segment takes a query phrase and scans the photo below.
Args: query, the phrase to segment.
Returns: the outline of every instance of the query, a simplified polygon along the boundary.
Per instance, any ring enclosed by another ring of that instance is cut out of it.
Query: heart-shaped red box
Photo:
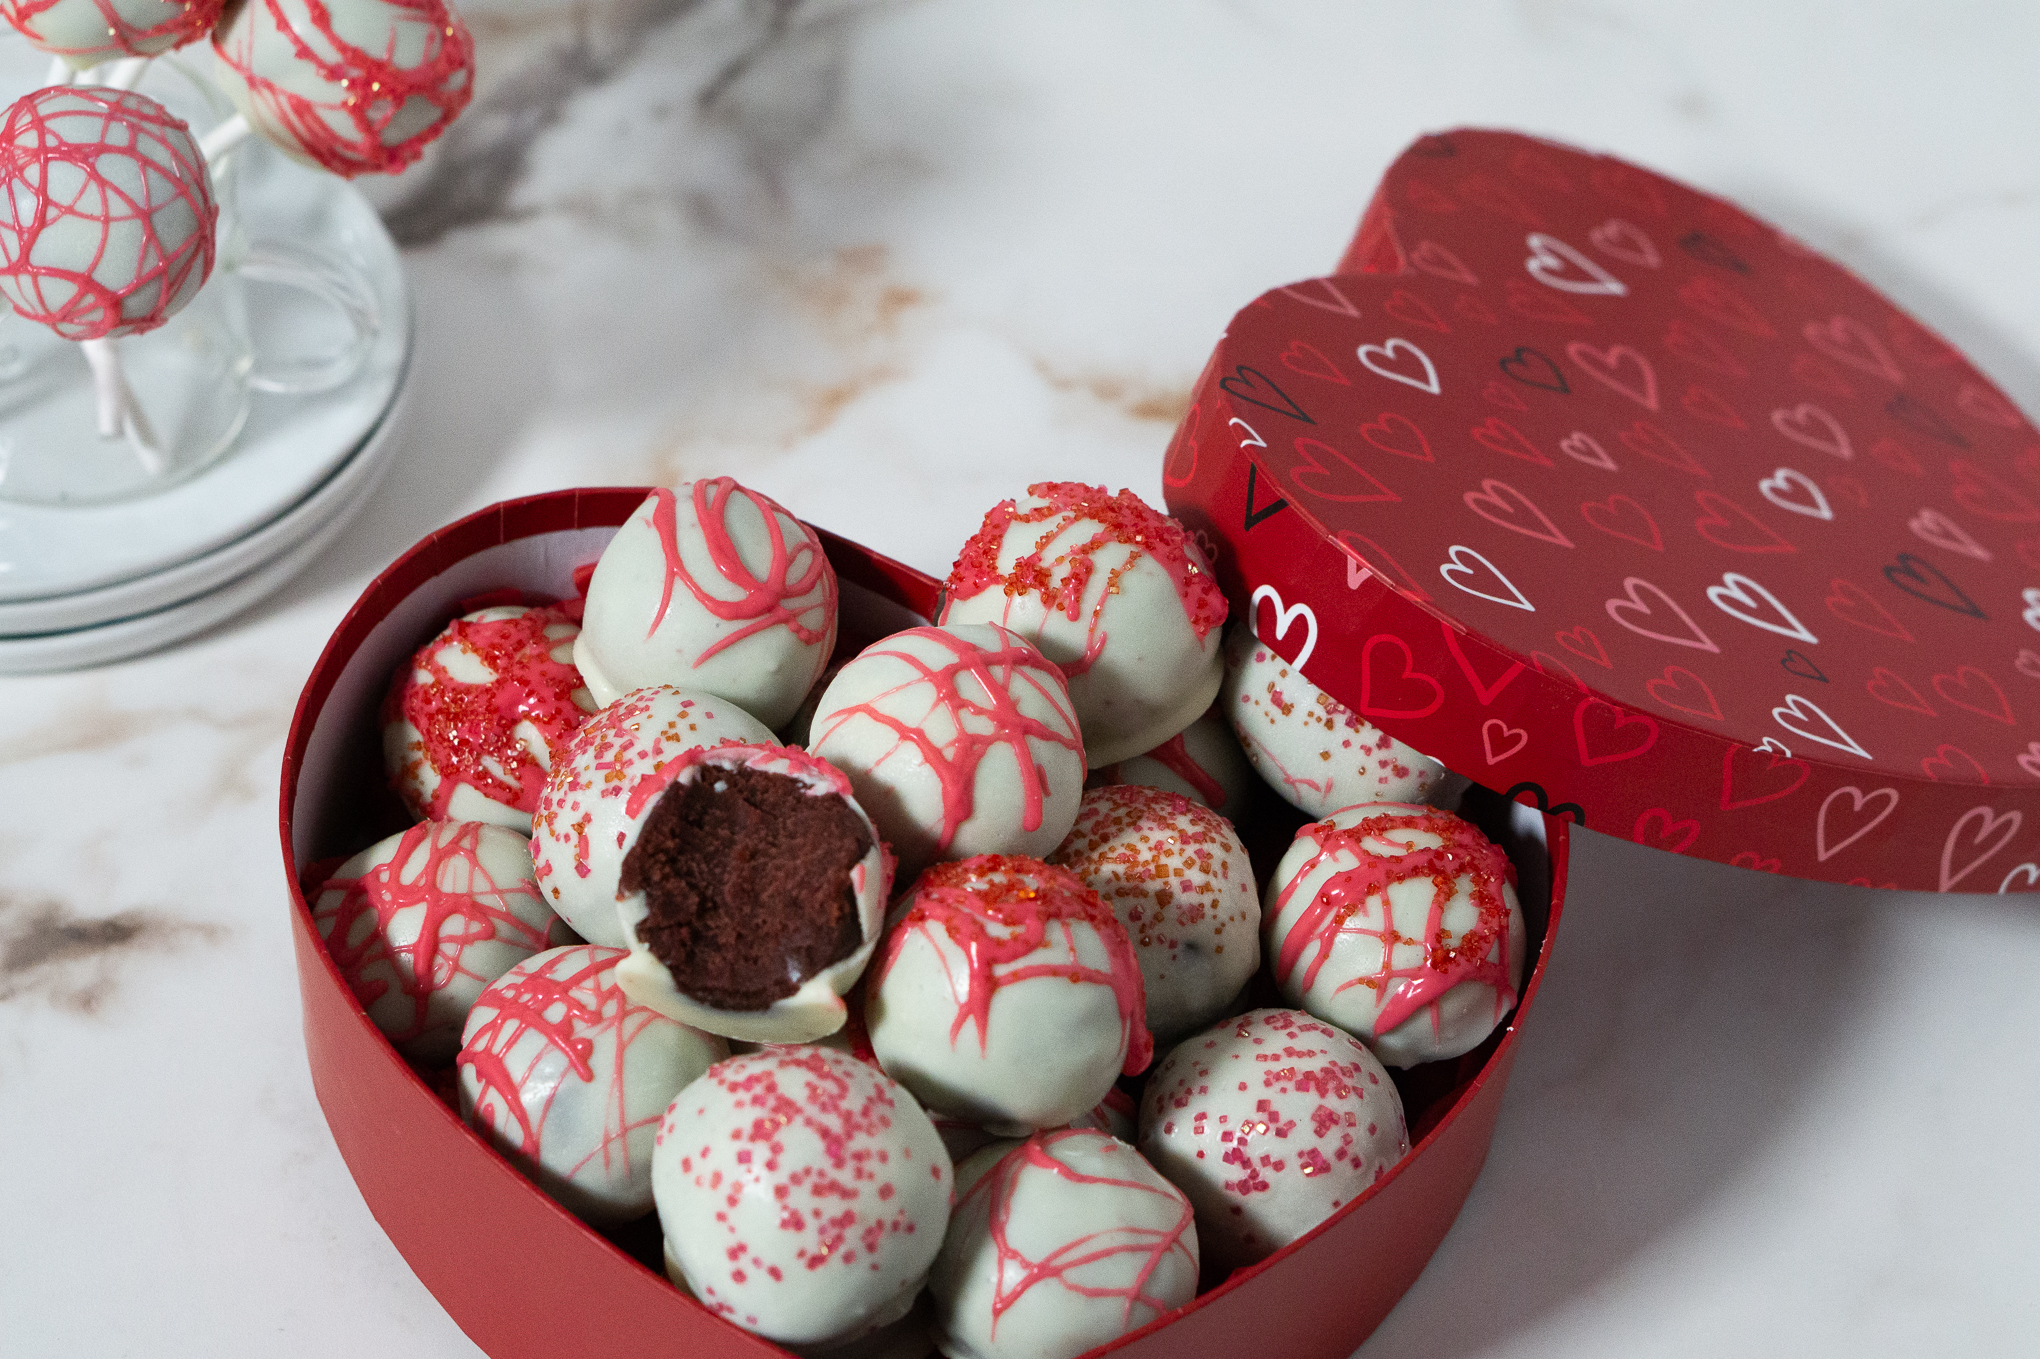
[[[375,1218],[446,1311],[492,1359],[565,1359],[613,1354],[761,1359],[786,1352],[711,1315],[671,1286],[654,1265],[657,1234],[644,1228],[607,1239],[553,1203],[477,1137],[371,1024],[334,967],[313,927],[301,880],[320,864],[356,851],[403,823],[383,784],[377,709],[390,675],[472,597],[506,589],[552,598],[569,596],[573,570],[591,560],[648,492],[643,488],[565,491],[497,505],[437,532],[400,557],[356,601],[313,668],[291,724],[282,774],[281,821],[307,1050],[316,1093],[340,1150]],[[1464,1059],[1420,1069],[1405,1087],[1415,1146],[1394,1171],[1312,1233],[1252,1269],[1239,1271],[1182,1309],[1100,1351],[1136,1359],[1252,1352],[1301,1357],[1348,1355],[1408,1289],[1447,1231],[1485,1160],[1522,1024],[1539,989],[1560,913],[1567,866],[1566,822],[1477,791],[1467,810],[1513,857],[1535,962],[1509,1025]],[[851,645],[920,621],[935,608],[936,580],[825,531],[821,534],[843,586],[843,632]]]

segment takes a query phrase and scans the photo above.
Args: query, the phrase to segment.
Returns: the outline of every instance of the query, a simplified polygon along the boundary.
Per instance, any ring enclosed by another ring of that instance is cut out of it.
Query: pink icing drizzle
[[[1134,1307],[1141,1306],[1158,1315],[1171,1309],[1170,1302],[1146,1292],[1154,1273],[1171,1252],[1180,1252],[1195,1266],[1185,1236],[1193,1219],[1193,1209],[1183,1194],[1139,1180],[1087,1175],[1064,1164],[1051,1153],[1056,1145],[1071,1138],[1096,1138],[1107,1134],[1077,1128],[1036,1133],[1002,1157],[972,1185],[957,1209],[982,1194],[989,1196],[988,1228],[998,1261],[993,1302],[991,1334],[995,1336],[999,1319],[1036,1286],[1049,1281],[1083,1298],[1123,1298],[1123,1322],[1131,1330]],[[1039,1259],[1030,1259],[1010,1241],[1012,1205],[1021,1175],[1030,1170],[1046,1172],[1072,1185],[1100,1186],[1132,1191],[1172,1202],[1179,1208],[1175,1223],[1163,1229],[1128,1225],[1078,1235]],[[1124,1255],[1139,1260],[1131,1279],[1120,1288],[1078,1283],[1070,1277],[1073,1272]]]
[[[56,56],[94,58],[111,49],[129,56],[151,56],[200,39],[212,29],[224,5],[224,0],[157,0],[156,5],[166,16],[154,24],[134,24],[114,0],[0,0],[0,14],[40,50]],[[103,39],[86,47],[72,48],[53,46],[35,29],[38,18],[64,4],[75,6],[82,4],[96,12]]]
[[[552,653],[573,639],[546,637],[546,628],[570,621],[551,608],[533,608],[513,618],[476,622],[458,619],[416,655],[385,703],[384,724],[403,719],[419,733],[418,745],[394,779],[413,815],[444,820],[456,787],[466,784],[489,800],[526,812],[536,811],[547,772],[513,730],[524,721],[538,729],[553,764],[561,763],[568,740],[590,717],[572,698],[585,682],[572,663],[556,660]],[[496,678],[481,685],[455,680],[439,657],[449,647],[465,650],[480,660]],[[415,789],[417,764],[422,764],[440,776],[429,802],[420,802]]]
[[[1378,1033],[1392,1030],[1460,984],[1475,981],[1495,990],[1498,1017],[1514,1004],[1515,992],[1506,956],[1510,914],[1500,886],[1516,877],[1512,863],[1476,828],[1447,812],[1404,804],[1383,804],[1404,810],[1369,818],[1348,830],[1324,820],[1299,829],[1297,839],[1310,841],[1317,851],[1290,876],[1277,897],[1276,913],[1286,912],[1297,887],[1328,855],[1343,851],[1359,860],[1353,867],[1334,872],[1286,930],[1274,963],[1275,978],[1285,985],[1303,965],[1302,990],[1310,990],[1341,934],[1366,935],[1379,941],[1383,959],[1378,973],[1342,980],[1337,991],[1361,984],[1375,990],[1379,999]],[[1421,938],[1399,934],[1388,906],[1388,889],[1396,884],[1428,878],[1434,888]],[[1478,913],[1478,923],[1449,943],[1443,929],[1443,914],[1464,879]],[[1420,944],[1424,960],[1404,969],[1393,966],[1394,948],[1400,944]],[[1437,847],[1419,847],[1396,832],[1428,832],[1444,841]]]
[[[981,1051],[988,1045],[991,1006],[999,988],[1041,976],[1107,986],[1113,991],[1123,1030],[1126,1055],[1122,1069],[1129,1076],[1145,1069],[1153,1057],[1152,1037],[1145,1023],[1145,987],[1131,940],[1111,908],[1073,872],[1022,856],[983,855],[957,862],[936,864],[917,879],[907,913],[888,930],[875,976],[880,986],[912,933],[940,929],[965,956],[966,975],[950,982],[958,1006],[949,1031],[954,1046],[967,1024],[977,1027]],[[1081,924],[1091,926],[1106,951],[1109,966],[1103,970],[1078,963],[1074,929]]]
[[[1213,776],[1188,752],[1183,733],[1179,733],[1146,753],[1147,758],[1154,759],[1189,784],[1208,807],[1215,809],[1222,807],[1226,801],[1225,790]]]
[[[391,858],[355,878],[334,877],[323,883],[314,913],[334,964],[364,1007],[372,1005],[388,992],[388,983],[365,974],[383,964],[396,974],[400,989],[413,1000],[412,1022],[404,1031],[388,1035],[399,1044],[424,1034],[431,997],[458,976],[490,980],[464,967],[463,956],[470,946],[501,938],[536,953],[548,946],[545,926],[533,928],[508,907],[511,898],[530,897],[536,914],[550,915],[530,882],[497,883],[480,860],[479,839],[485,827],[473,822],[423,822],[404,831]],[[401,912],[420,912],[413,943],[393,945],[387,932]],[[465,891],[444,891],[439,885],[449,866],[461,866],[455,876],[470,883]],[[373,925],[358,942],[352,942],[365,916]],[[339,901],[328,903],[333,892],[341,893]]]
[[[677,583],[684,585],[699,605],[717,619],[745,624],[704,648],[691,662],[695,667],[748,636],[783,625],[806,647],[824,642],[836,613],[837,581],[820,543],[802,528],[799,541],[789,547],[784,523],[793,517],[772,500],[725,477],[692,482],[692,508],[717,575],[743,592],[737,600],[724,600],[708,592],[686,567],[678,542],[677,499],[672,489],[655,490],[652,520],[667,567],[659,604],[646,634],[649,638],[665,621]],[[771,555],[763,576],[753,576],[744,563],[728,521],[729,506],[735,496],[743,496],[762,514]],[[818,601],[794,610],[786,607],[820,588]],[[803,615],[820,611],[820,627],[804,624]]]
[[[852,717],[863,717],[896,733],[896,747],[910,745],[939,783],[944,811],[937,852],[946,854],[959,828],[972,816],[978,765],[991,750],[1002,746],[1010,752],[1018,772],[1023,802],[1021,829],[1031,831],[1040,828],[1047,791],[1047,776],[1029,748],[1029,740],[1042,740],[1074,752],[1082,763],[1082,741],[1059,672],[1039,652],[1010,634],[997,650],[986,650],[951,632],[925,626],[894,635],[890,643],[911,636],[948,651],[950,660],[934,666],[904,647],[880,642],[862,652],[852,666],[872,657],[889,657],[909,667],[914,677],[861,703],[840,708],[827,715],[827,727],[817,727],[810,744],[819,748]],[[926,712],[945,711],[955,734],[941,745],[926,730],[926,717],[912,723],[890,714],[882,705],[886,700],[925,683],[934,696]],[[1052,707],[1060,721],[1057,727],[1024,715],[1012,694],[1015,686],[1025,684]],[[986,697],[981,701],[965,696],[960,679],[972,678]]]
[[[1103,488],[1072,482],[1042,482],[1028,486],[1028,494],[1048,503],[1021,511],[1014,500],[1003,501],[988,512],[979,531],[965,544],[944,586],[951,601],[969,599],[996,586],[1011,600],[1028,594],[1039,596],[1047,608],[1076,623],[1082,616],[1082,600],[1097,568],[1096,552],[1115,543],[1132,549],[1126,561],[1110,570],[1103,592],[1091,613],[1082,657],[1059,667],[1071,678],[1092,667],[1108,643],[1102,620],[1107,603],[1118,593],[1118,580],[1145,556],[1166,569],[1187,618],[1200,642],[1226,618],[1227,604],[1221,589],[1189,551],[1187,534],[1176,521],[1150,508],[1128,489],[1109,496]],[[1021,526],[1042,525],[1031,551],[1021,554],[1008,571],[999,571],[999,557],[1010,533]],[[1086,523],[1093,526],[1090,536],[1047,557],[1048,546],[1063,533]]]

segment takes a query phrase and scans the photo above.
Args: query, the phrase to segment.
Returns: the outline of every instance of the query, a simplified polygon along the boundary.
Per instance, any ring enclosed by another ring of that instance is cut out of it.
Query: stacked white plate
[[[250,239],[280,242],[346,262],[369,287],[382,320],[359,368],[343,385],[313,396],[254,393],[248,422],[233,448],[209,468],[155,495],[100,505],[29,505],[0,501],[0,673],[19,674],[79,668],[136,655],[178,641],[241,612],[282,586],[330,544],[372,493],[398,447],[412,344],[412,306],[395,245],[361,194],[333,176],[299,167],[264,147],[241,168],[240,208]]]

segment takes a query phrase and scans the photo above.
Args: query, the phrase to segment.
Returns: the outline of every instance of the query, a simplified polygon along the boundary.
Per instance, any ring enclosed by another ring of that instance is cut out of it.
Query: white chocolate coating
[[[895,1321],[910,1310],[946,1231],[953,1180],[953,1166],[929,1119],[901,1087],[872,1066],[826,1047],[774,1048],[728,1059],[686,1088],[665,1113],[653,1154],[652,1180],[669,1262],[701,1304],[738,1325],[784,1344],[817,1344],[850,1339]]]
[[[391,781],[413,817],[473,820],[508,826],[528,835],[545,776],[596,703],[571,664],[572,644],[580,629],[565,615],[547,607],[496,606],[464,614],[419,651],[393,688],[383,710],[383,753]],[[478,768],[460,769],[470,759]]]
[[[929,1278],[939,1348],[952,1359],[1071,1359],[1193,1300],[1199,1273],[1199,1233],[1190,1202],[1127,1144],[1096,1130],[1063,1130],[985,1147],[958,1168],[958,1199],[948,1235]]]
[[[684,1087],[729,1054],[726,1042],[630,1002],[615,982],[615,966],[627,955],[621,950],[583,945],[548,950],[518,964],[484,990],[467,1017],[457,1068],[462,1115],[542,1189],[585,1220],[600,1226],[628,1221],[652,1210],[651,1153],[658,1125],[668,1104]]]
[[[742,707],[771,729],[786,725],[827,665],[837,632],[837,581],[815,534],[777,503],[724,477],[657,491],[632,514],[605,549],[589,582],[583,628],[575,657],[596,696],[605,705],[627,690],[659,683],[717,695]]]
[[[1270,882],[1263,912],[1264,950],[1283,998],[1359,1037],[1387,1064],[1401,1068],[1461,1055],[1478,1046],[1515,1005],[1527,947],[1525,925],[1513,885],[1513,866],[1477,829],[1450,812],[1418,805],[1385,803],[1350,807],[1301,828]]]
[[[1153,1049],[1144,1022],[1139,964],[1125,931],[1104,902],[1069,871],[1021,857],[986,856],[928,869],[896,911],[867,991],[866,1023],[877,1060],[929,1109],[1007,1137],[1067,1124],[1103,1101],[1119,1075],[1145,1070]]]
[[[1257,785],[1256,777],[1231,727],[1215,706],[1178,734],[1146,752],[1095,769],[1090,786],[1135,784],[1158,788],[1187,797],[1237,823],[1246,812],[1249,795]]]
[[[850,872],[862,943],[848,955],[802,980],[796,991],[758,1011],[729,1010],[708,1004],[678,989],[671,974],[638,933],[649,912],[644,891],[618,895],[615,908],[631,953],[618,967],[618,980],[627,996],[678,1021],[724,1037],[759,1043],[796,1044],[822,1039],[844,1027],[849,1013],[842,998],[863,974],[883,931],[893,871],[880,839],[839,771],[798,749],[769,744],[728,744],[686,753],[667,772],[669,789],[713,778],[719,770],[742,768],[798,780],[809,796],[841,799],[870,833],[870,847]]]
[[[224,0],[40,0],[0,0],[0,14],[42,52],[63,57],[73,69],[83,71],[116,58],[153,56],[205,37],[220,14]]]
[[[1074,829],[1049,860],[1073,871],[1107,902],[1132,939],[1143,975],[1147,1023],[1159,1045],[1204,1027],[1222,1015],[1260,964],[1260,899],[1245,849],[1232,827],[1219,814],[1183,796],[1136,784],[1095,788],[1085,794]]]
[[[986,854],[1047,855],[1074,824],[1085,774],[1083,741],[1061,674],[1029,644],[1004,629],[987,625],[964,626],[910,629],[875,642],[843,667],[821,698],[813,721],[811,750],[848,774],[862,803],[909,873],[935,860]]]
[[[1226,605],[1199,554],[1177,523],[1123,491],[1117,496],[1075,483],[1038,483],[1026,495],[993,508],[950,572],[942,624],[998,623],[1028,640],[1064,671],[1092,768],[1148,751],[1190,724],[1209,707],[1221,681],[1220,632]]]
[[[1419,802],[1455,807],[1468,781],[1387,734],[1319,688],[1242,626],[1228,633],[1222,706],[1249,762],[1271,788],[1304,813],[1317,817],[1356,803],[1380,801]]]
[[[1409,1149],[1400,1096],[1381,1063],[1351,1035],[1297,1010],[1262,1009],[1239,1017],[1183,1042],[1159,1062],[1142,1098],[1140,1150],[1195,1206],[1201,1243],[1208,1257],[1227,1270],[1256,1262],[1306,1233],[1381,1178]]]
[[[425,822],[377,843],[340,866],[313,897],[313,920],[335,964],[368,1015],[403,1054],[428,1064],[444,1064],[458,1052],[466,1016],[485,987],[519,962],[550,946],[548,930],[555,922],[533,879],[528,842],[512,829],[476,822]]]
[[[714,696],[664,687],[651,687],[630,693],[601,710],[573,735],[561,760],[549,772],[533,821],[532,855],[537,879],[548,903],[588,942],[622,948],[630,946],[616,907],[621,869],[657,796],[678,773],[680,755],[724,741],[763,743],[772,740],[764,726],[737,706]]]

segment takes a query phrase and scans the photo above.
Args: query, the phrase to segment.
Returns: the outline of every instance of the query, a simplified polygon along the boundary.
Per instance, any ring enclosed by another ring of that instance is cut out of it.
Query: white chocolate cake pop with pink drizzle
[[[934,860],[988,853],[1048,854],[1074,825],[1085,773],[1083,740],[1060,672],[1029,644],[996,625],[911,628],[870,645],[839,672],[816,707],[810,748],[848,774],[865,808],[909,871]]]
[[[1157,1064],[1142,1101],[1140,1150],[1196,1207],[1201,1245],[1211,1260],[1226,1270],[1252,1264],[1304,1234],[1369,1188],[1409,1151],[1401,1098],[1380,1061],[1348,1033],[1298,1010],[1264,1009],[1250,1012],[1181,1043]]]
[[[1514,866],[1478,829],[1450,812],[1418,805],[1379,803],[1349,807],[1301,828],[1270,881],[1263,910],[1264,947],[1275,981],[1285,999],[1359,1037],[1386,1063],[1400,1068],[1458,1056],[1478,1046],[1512,1009],[1517,998],[1526,946],[1525,925],[1513,886]]]
[[[542,1189],[585,1220],[600,1225],[630,1221],[652,1210],[651,1152],[658,1125],[672,1097],[729,1053],[727,1043],[629,1001],[614,978],[625,951],[579,944],[547,951],[522,961],[485,988],[469,1013],[456,1066],[462,1115]]]
[[[996,623],[1036,645],[1064,673],[1093,768],[1149,751],[1190,724],[1209,706],[1221,682],[1220,632],[1227,610],[1225,598],[1181,526],[1124,489],[1116,495],[1079,483],[1042,482],[1029,487],[1027,496],[995,505],[960,554],[946,582],[942,624]]]
[[[0,0],[0,15],[41,51],[62,58],[76,70],[85,71],[103,62],[123,57],[149,57],[207,37],[222,12],[224,0]]]
[[[988,855],[927,869],[896,912],[867,988],[866,1021],[877,1060],[931,1109],[1007,1136],[1065,1124],[1095,1108],[1121,1074],[1139,1074],[1152,1058],[1139,963],[1125,929],[1095,892],[1069,871],[1025,857]]]
[[[901,1087],[876,1068],[827,1047],[774,1047],[721,1062],[683,1091],[666,1112],[653,1154],[653,1184],[670,1268],[705,1307],[739,1326],[785,1345],[822,1345],[854,1338],[897,1320],[911,1308],[944,1237],[953,1185],[953,1167],[929,1119]]]
[[[712,693],[737,703],[769,728],[782,727],[793,716],[829,661],[837,629],[837,580],[819,540],[811,530],[769,498],[722,476],[657,490],[634,512],[603,551],[588,587],[587,604],[575,658],[598,701],[606,704],[630,689],[658,683]]]
[[[442,0],[240,0],[214,31],[215,78],[254,130],[295,160],[345,177],[397,171],[412,163],[464,108],[473,93],[474,43],[459,16]]]
[[[771,741],[770,731],[738,706],[710,695],[657,686],[634,691],[604,708],[572,734],[542,785],[532,826],[532,856],[537,880],[548,904],[588,942],[623,948],[631,946],[615,908],[624,862],[655,799],[678,774],[682,754],[727,740],[755,743]]]
[[[0,125],[0,292],[19,314],[74,342],[110,339],[158,328],[197,294],[214,265],[217,210],[207,167],[186,125],[153,100],[132,92],[90,87],[53,87],[32,92],[13,102]]]
[[[378,1028],[406,1055],[429,1065],[453,1059],[468,1012],[486,986],[519,962],[548,947],[555,919],[533,882],[528,844],[519,833],[500,826],[470,822],[425,822],[382,841],[343,863],[311,896],[313,921],[337,970]]]
[[[487,820],[529,833],[547,773],[596,707],[570,657],[578,626],[560,610],[544,607],[494,606],[462,615],[419,651],[393,684],[382,712],[385,765],[395,789],[415,818]]]
[[[986,1147],[959,1166],[951,1227],[929,1278],[939,1346],[952,1359],[1068,1359],[1147,1324],[1193,1299],[1200,1271],[1199,1232],[1190,1202],[1130,1146],[1101,1131],[1065,1129]]]

